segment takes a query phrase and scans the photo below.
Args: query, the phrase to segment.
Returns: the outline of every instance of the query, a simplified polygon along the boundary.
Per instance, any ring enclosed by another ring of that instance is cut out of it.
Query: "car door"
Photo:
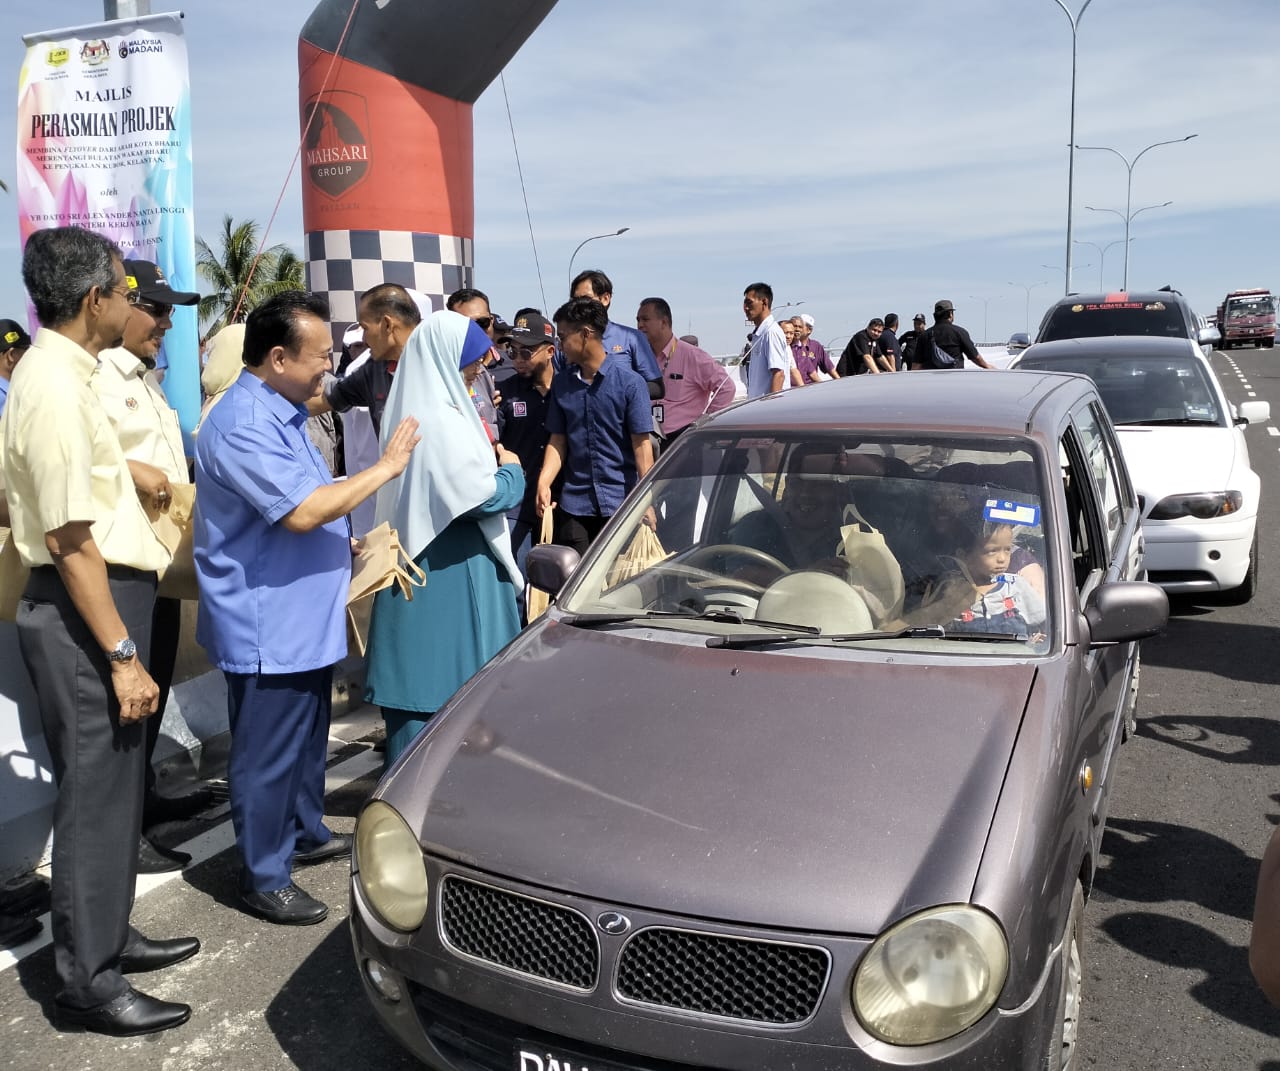
[[[1075,408],[1059,449],[1063,458],[1078,605],[1082,610],[1100,585],[1137,578],[1142,573],[1138,506],[1113,432],[1100,400],[1093,396]],[[1092,794],[1093,837],[1100,841],[1113,765],[1122,739],[1123,708],[1137,651],[1134,644],[1092,646],[1080,652],[1082,712],[1082,762],[1091,767],[1098,790]]]

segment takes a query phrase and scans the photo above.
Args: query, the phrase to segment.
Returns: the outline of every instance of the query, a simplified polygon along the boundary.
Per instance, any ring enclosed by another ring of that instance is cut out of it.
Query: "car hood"
[[[1227,490],[1236,463],[1239,433],[1235,428],[1213,427],[1156,427],[1126,426],[1117,429],[1121,448],[1137,493],[1147,498],[1151,504],[1168,494]]]
[[[969,898],[1035,672],[1034,666],[954,658],[928,663],[807,656],[779,651],[729,651],[662,639],[660,630],[590,631],[549,620],[530,629],[451,701],[445,713],[378,790],[419,832],[425,850],[497,875],[621,905],[757,925],[871,935],[914,908]]]

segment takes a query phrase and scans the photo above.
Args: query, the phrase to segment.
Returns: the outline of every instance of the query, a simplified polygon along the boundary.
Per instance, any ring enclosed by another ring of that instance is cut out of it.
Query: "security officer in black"
[[[939,300],[933,308],[934,324],[928,331],[918,332],[910,366],[912,370],[946,368],[961,369],[966,358],[981,368],[988,369],[993,367],[982,357],[967,330],[954,323],[954,304],[948,300]],[[953,364],[945,365],[937,363],[934,348],[935,344],[939,350],[953,358]]]

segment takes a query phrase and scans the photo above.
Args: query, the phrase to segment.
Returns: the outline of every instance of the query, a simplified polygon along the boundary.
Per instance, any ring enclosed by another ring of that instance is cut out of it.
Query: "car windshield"
[[[1101,356],[1038,357],[1033,351],[1019,365],[1023,370],[1073,372],[1089,376],[1097,386],[1113,423],[1117,426],[1136,425],[1186,425],[1223,426],[1226,421],[1209,378],[1210,374],[1202,362],[1191,356],[1154,358]]]
[[[1176,304],[1158,300],[1145,302],[1125,300],[1112,302],[1088,302],[1058,305],[1052,310],[1037,340],[1042,342],[1077,338],[1122,335],[1141,335],[1163,337],[1190,337],[1181,310]]]
[[[688,435],[635,495],[560,598],[558,607],[583,627],[606,627],[638,620],[648,627],[705,633],[713,646],[759,634],[763,645],[879,644],[993,655],[1049,650],[1053,628],[1046,602],[1046,574],[1051,574],[1042,527],[1043,476],[1030,441],[925,437],[749,433],[717,434],[710,428]]]
[[[1236,300],[1230,303],[1227,310],[1227,319],[1232,320],[1260,317],[1269,318],[1274,315],[1273,306],[1269,297],[1268,299]]]

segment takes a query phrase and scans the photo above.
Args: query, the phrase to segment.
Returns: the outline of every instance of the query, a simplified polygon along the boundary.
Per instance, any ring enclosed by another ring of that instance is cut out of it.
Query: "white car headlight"
[[[1240,510],[1243,502],[1243,496],[1240,491],[1229,490],[1222,492],[1213,492],[1173,495],[1163,499],[1154,507],[1149,515],[1151,519],[1162,520],[1190,516],[1200,519],[1206,519],[1233,514]]]
[[[366,899],[373,910],[386,925],[401,932],[412,932],[420,926],[426,914],[428,903],[428,885],[424,858],[417,838],[400,814],[387,803],[375,799],[361,813],[356,827],[355,846],[357,875]]]
[[[997,1001],[1008,973],[1008,946],[1000,925],[984,911],[964,904],[930,909],[899,922],[876,939],[861,960],[852,983],[852,1006],[861,1024],[876,1038],[894,1045],[920,1045],[939,1041],[961,1032],[983,1017]]]

